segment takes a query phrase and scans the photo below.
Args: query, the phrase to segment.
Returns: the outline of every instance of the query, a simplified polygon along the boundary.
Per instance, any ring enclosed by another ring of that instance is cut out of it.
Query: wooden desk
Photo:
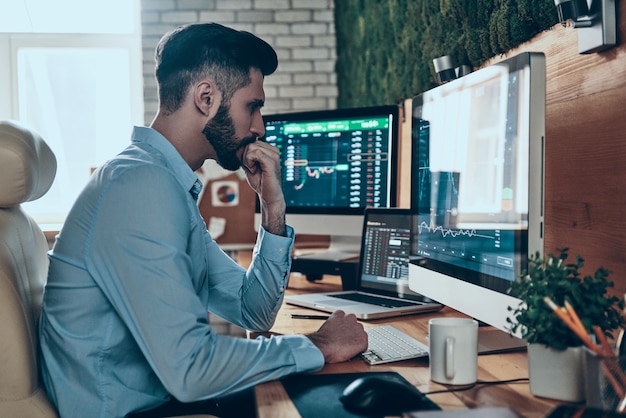
[[[491,406],[509,406],[525,417],[544,417],[549,410],[556,406],[557,402],[535,397],[529,391],[528,382],[490,386],[479,385],[468,391],[433,394],[428,396],[443,409],[462,409]],[[326,365],[319,373],[341,373],[379,371],[395,371],[402,375],[423,393],[445,389],[449,387],[429,381],[428,359],[418,359],[374,366],[369,365],[358,357],[348,362]],[[527,366],[527,356],[524,351],[515,353],[484,355],[478,357],[478,380],[485,381],[505,380],[528,377]],[[296,417],[300,416],[280,382],[274,381],[256,386],[258,418]],[[446,308],[439,312],[431,314],[422,314],[382,320],[363,321],[364,326],[391,324],[426,343],[428,324],[430,318],[441,316],[461,316],[458,312]],[[314,311],[285,304],[281,309],[274,327],[270,331],[281,334],[304,334],[316,331],[323,322],[322,320],[291,319],[291,313],[316,313]],[[287,293],[294,294],[309,292],[336,291],[341,289],[340,279],[336,276],[325,276],[323,281],[310,283],[302,275],[292,275]]]

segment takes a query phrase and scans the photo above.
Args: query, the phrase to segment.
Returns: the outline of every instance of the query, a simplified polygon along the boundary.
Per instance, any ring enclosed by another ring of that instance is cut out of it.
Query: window
[[[113,0],[98,3],[82,0],[67,0],[51,2],[47,0],[20,0],[0,5],[0,90],[9,92],[0,96],[0,118],[18,120],[37,130],[51,147],[56,155],[58,164],[57,175],[50,191],[41,199],[25,204],[26,209],[41,224],[60,224],[89,178],[92,170],[127,146],[133,124],[143,124],[141,45],[139,29],[139,5],[137,1]]]

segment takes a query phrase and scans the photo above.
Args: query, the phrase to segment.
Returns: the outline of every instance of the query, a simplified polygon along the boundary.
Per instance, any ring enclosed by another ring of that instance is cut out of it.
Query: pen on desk
[[[318,319],[325,320],[329,318],[329,316],[323,315],[315,315],[297,314],[293,314],[292,313],[291,318],[296,319]]]

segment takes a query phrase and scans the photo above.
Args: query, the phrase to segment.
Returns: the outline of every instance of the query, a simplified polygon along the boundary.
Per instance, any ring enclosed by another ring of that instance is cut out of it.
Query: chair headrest
[[[39,134],[15,121],[3,120],[0,125],[0,207],[9,207],[40,198],[50,189],[56,174],[57,164],[55,155]]]

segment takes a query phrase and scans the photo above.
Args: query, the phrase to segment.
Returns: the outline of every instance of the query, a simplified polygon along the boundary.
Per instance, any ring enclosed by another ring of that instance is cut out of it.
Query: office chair
[[[56,173],[56,159],[52,151],[39,135],[13,121],[0,121],[0,417],[26,417],[45,418],[58,416],[47,397],[39,377],[37,355],[38,347],[37,324],[41,309],[44,285],[48,272],[47,242],[41,229],[21,208],[22,203],[40,198],[50,189]]]

